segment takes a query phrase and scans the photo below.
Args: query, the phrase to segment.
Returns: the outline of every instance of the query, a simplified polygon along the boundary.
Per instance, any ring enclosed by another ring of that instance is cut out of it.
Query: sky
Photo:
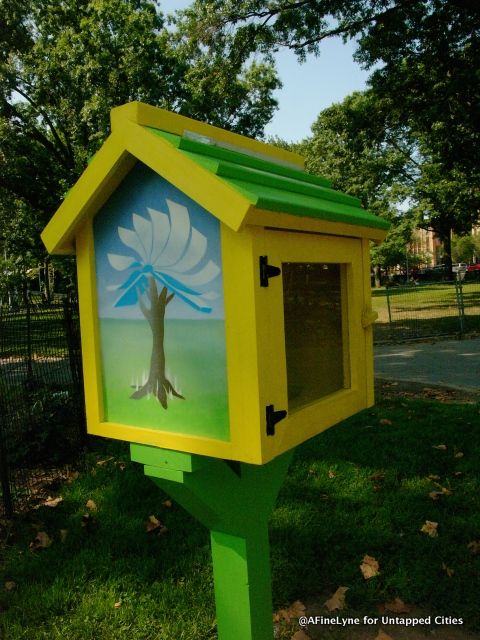
[[[353,60],[354,42],[344,44],[340,38],[326,40],[322,45],[320,57],[309,56],[304,64],[300,64],[292,51],[284,50],[277,55],[277,68],[284,87],[275,94],[280,106],[265,130],[266,136],[277,136],[289,142],[296,142],[310,135],[312,125],[321,111],[336,102],[340,101],[355,90],[365,89],[368,74]],[[191,0],[163,0],[161,4],[162,12],[172,13],[189,5]]]

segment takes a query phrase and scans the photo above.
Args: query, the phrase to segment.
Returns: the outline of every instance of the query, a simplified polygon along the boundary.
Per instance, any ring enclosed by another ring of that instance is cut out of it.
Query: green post
[[[181,505],[210,530],[211,539],[218,636],[219,640],[273,640],[271,581],[268,533],[268,520],[294,451],[288,452],[265,465],[260,466],[241,463],[232,463],[212,458],[160,449],[144,445],[131,444],[131,460],[144,464],[146,474]]]
[[[272,639],[273,633],[270,562],[267,524],[261,523],[259,527],[244,537],[231,535],[222,532],[212,531],[211,538],[218,636],[221,639],[241,640]]]

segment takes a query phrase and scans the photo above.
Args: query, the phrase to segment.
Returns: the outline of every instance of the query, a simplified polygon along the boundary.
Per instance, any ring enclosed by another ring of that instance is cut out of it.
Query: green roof
[[[168,142],[186,156],[216,176],[239,192],[259,209],[288,213],[290,214],[381,229],[389,229],[388,222],[362,208],[359,199],[333,189],[329,181],[324,178],[312,175],[283,163],[266,159],[257,155],[221,146],[207,140],[193,139],[187,135],[181,136],[150,127],[145,128]]]

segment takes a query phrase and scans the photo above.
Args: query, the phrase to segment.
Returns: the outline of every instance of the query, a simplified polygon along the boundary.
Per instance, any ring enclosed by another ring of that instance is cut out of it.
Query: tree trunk
[[[375,288],[380,288],[381,284],[380,270],[380,266],[378,265],[374,265],[374,272]]]
[[[451,241],[451,229],[443,231],[440,237],[443,242],[444,252],[444,263],[446,266],[446,270],[448,279],[454,279],[454,276],[452,268]]]
[[[44,291],[45,303],[50,304],[52,300],[50,283],[49,274],[49,260],[45,258],[44,265]]]
[[[165,323],[164,324],[166,307],[173,298],[174,294],[168,294],[168,290],[164,287],[159,295],[155,279],[151,276],[149,280],[149,287],[148,296],[151,304],[149,309],[140,298],[139,304],[142,312],[149,323],[152,333],[152,350],[149,374],[146,383],[131,395],[131,399],[139,399],[149,394],[153,394],[159,401],[164,409],[168,409],[168,399],[170,395],[183,399],[182,395],[177,392],[170,381],[166,378],[165,369],[165,354],[164,345]]]

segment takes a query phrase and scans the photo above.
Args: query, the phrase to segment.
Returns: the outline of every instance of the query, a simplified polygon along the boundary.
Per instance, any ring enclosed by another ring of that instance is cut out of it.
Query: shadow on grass
[[[276,596],[287,602],[298,598],[332,594],[339,586],[349,586],[347,604],[363,613],[371,613],[380,604],[399,596],[405,601],[445,615],[462,615],[470,627],[479,627],[480,620],[476,598],[480,584],[480,556],[473,556],[467,545],[480,537],[479,520],[479,443],[478,406],[446,405],[422,401],[410,401],[386,404],[365,412],[326,432],[299,448],[272,520],[272,545]],[[366,553],[380,562],[380,575],[366,582],[358,568]],[[427,519],[438,523],[438,537],[431,538],[419,530]],[[442,486],[449,491],[434,500],[428,495],[433,491],[441,491]],[[433,449],[441,443],[447,449]],[[429,475],[439,476],[437,480],[428,479]],[[446,567],[455,572],[449,577]]]
[[[480,555],[472,555],[466,544],[480,538],[479,515],[480,499],[480,442],[478,406],[406,400],[387,401],[329,430],[299,447],[271,519],[271,545],[274,605],[276,609],[298,599],[331,595],[340,585],[349,587],[347,602],[349,610],[376,614],[378,605],[396,597],[439,614],[463,617],[468,628],[480,627],[478,596],[480,584]],[[60,489],[65,500],[55,510],[42,507],[18,524],[15,538],[3,552],[2,579],[15,582],[17,588],[0,594],[1,620],[9,640],[56,638],[104,640],[205,640],[215,638],[214,608],[208,532],[177,505],[163,504],[165,497],[142,473],[141,467],[128,463],[124,471],[122,460],[129,454],[117,449],[112,460],[109,451],[89,464],[76,482]],[[366,582],[358,567],[366,553],[380,562],[380,575]],[[54,542],[46,550],[31,552],[27,546],[39,530],[46,531]],[[161,535],[145,532],[145,519],[154,514],[169,529]],[[426,520],[438,522],[438,537],[432,538],[419,531]],[[448,489],[437,501],[429,498],[430,491]],[[86,500],[95,500],[96,511],[87,511]],[[61,528],[69,532],[62,544]],[[426,477],[432,474],[440,478],[433,481]],[[449,577],[445,566],[454,571]]]

